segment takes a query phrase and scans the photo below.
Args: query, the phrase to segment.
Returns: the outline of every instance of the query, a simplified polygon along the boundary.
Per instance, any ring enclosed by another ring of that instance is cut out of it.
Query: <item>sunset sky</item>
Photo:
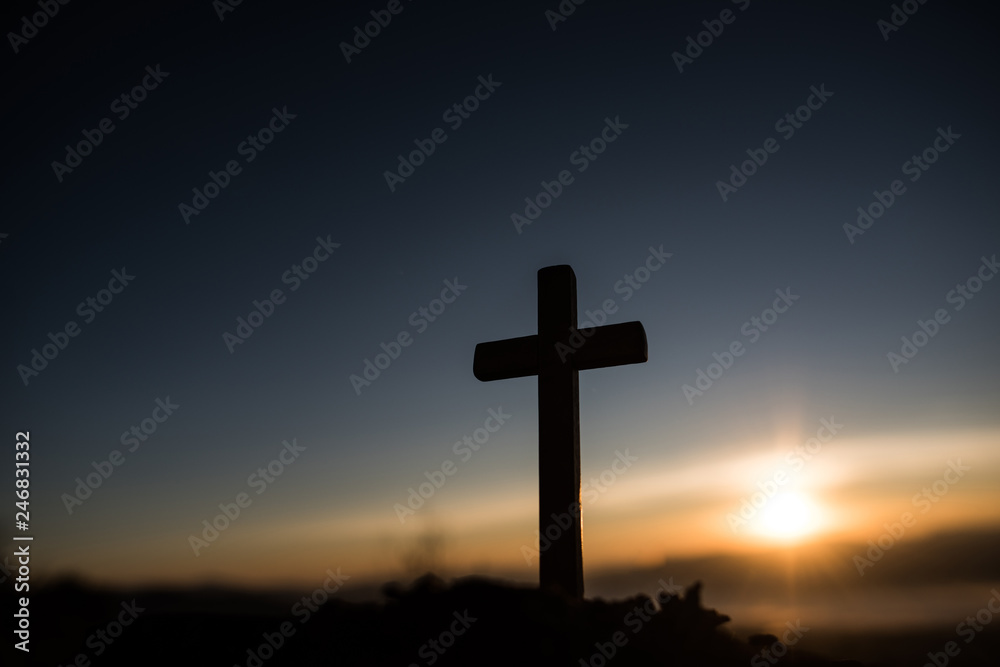
[[[493,6],[405,1],[364,48],[343,48],[385,2],[316,7],[246,2],[219,16],[211,3],[71,3],[6,56],[5,139],[0,265],[6,298],[2,421],[11,486],[15,432],[31,432],[31,532],[37,573],[70,573],[111,585],[222,582],[251,587],[316,586],[328,568],[349,574],[356,589],[430,568],[447,576],[483,574],[537,582],[537,460],[537,378],[482,383],[471,374],[476,343],[536,333],[537,270],[558,263],[574,267],[580,322],[643,322],[649,362],[579,374],[587,594],[620,596],[656,588],[659,578],[706,583],[706,601],[738,620],[782,624],[790,613],[812,613],[817,622],[938,623],[946,629],[983,605],[1000,582],[1000,382],[1000,283],[995,106],[997,46],[992,27],[954,3],[927,3],[890,31],[891,2],[780,6],[754,1],[699,3],[588,2],[555,23],[556,0]],[[243,493],[240,515],[208,542],[204,526]],[[276,292],[250,337],[238,325]],[[102,137],[69,172],[68,148]],[[6,20],[6,34],[38,7],[23,2]],[[110,469],[85,499],[77,488]],[[223,188],[201,201],[212,172]],[[114,103],[139,85],[141,101]],[[399,165],[414,150],[419,166]],[[0,514],[13,527],[9,501]]]

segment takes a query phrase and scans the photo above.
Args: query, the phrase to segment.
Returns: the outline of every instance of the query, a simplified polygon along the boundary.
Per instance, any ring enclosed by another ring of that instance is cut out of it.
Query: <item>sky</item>
[[[401,1],[397,3],[71,3],[42,21],[35,3],[19,3],[5,15],[1,269],[7,299],[2,388],[5,484],[14,485],[16,433],[30,433],[30,527],[38,576],[72,573],[105,585],[224,583],[249,587],[316,586],[328,568],[350,574],[356,587],[433,570],[537,582],[537,378],[481,382],[471,373],[477,343],[536,333],[537,270],[557,264],[573,266],[580,323],[642,322],[648,342],[648,362],[579,373],[587,594],[625,595],[666,579],[706,581],[706,601],[739,618],[779,625],[803,609],[832,624],[859,618],[950,626],[985,603],[1000,571],[974,554],[997,554],[1000,496],[997,216],[996,40],[977,9],[958,3],[842,3],[517,2],[494,6]],[[799,588],[766,587],[754,572],[786,577]],[[13,527],[15,507],[0,510]]]

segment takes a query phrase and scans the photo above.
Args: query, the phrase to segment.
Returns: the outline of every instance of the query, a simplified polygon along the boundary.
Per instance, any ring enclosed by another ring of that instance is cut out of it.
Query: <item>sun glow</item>
[[[814,501],[805,494],[797,492],[785,492],[773,496],[761,510],[755,522],[755,532],[769,538],[784,541],[797,541],[815,532],[821,523],[821,511]]]

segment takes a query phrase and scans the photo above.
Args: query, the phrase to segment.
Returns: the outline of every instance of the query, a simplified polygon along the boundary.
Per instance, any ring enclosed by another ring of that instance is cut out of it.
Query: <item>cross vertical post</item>
[[[549,541],[548,548],[539,554],[540,581],[543,586],[554,586],[570,596],[583,598],[582,545],[580,494],[579,382],[577,368],[560,358],[557,348],[577,326],[576,287],[575,275],[569,267],[556,266],[541,269],[538,273],[538,398],[539,450],[539,534]],[[570,527],[563,529],[556,517],[571,514]],[[550,526],[556,526],[560,532],[553,538],[543,532]]]

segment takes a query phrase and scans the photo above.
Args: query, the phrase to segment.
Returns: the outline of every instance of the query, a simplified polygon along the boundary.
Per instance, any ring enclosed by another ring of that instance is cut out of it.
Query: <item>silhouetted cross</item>
[[[475,351],[473,375],[482,381],[538,375],[539,437],[539,533],[548,537],[546,523],[554,521],[560,532],[539,555],[540,587],[560,590],[579,599],[583,596],[582,545],[580,518],[580,447],[578,371],[604,367],[646,362],[648,358],[645,331],[640,321],[577,330],[576,277],[570,265],[541,268],[538,272],[538,334],[478,344]],[[568,528],[564,526],[567,513],[572,517]]]

